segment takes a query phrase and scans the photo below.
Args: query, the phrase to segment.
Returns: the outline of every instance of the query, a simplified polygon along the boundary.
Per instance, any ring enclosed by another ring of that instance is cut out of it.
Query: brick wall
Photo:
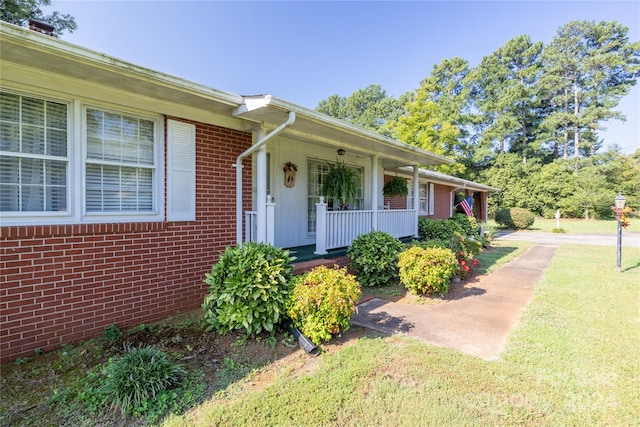
[[[434,215],[428,217],[439,219],[447,219],[450,215],[450,210],[451,204],[450,193],[451,187],[439,184],[434,184]]]
[[[235,170],[232,166],[237,156],[251,145],[251,134],[205,124],[190,122],[196,124],[196,220],[192,222],[178,222],[0,227],[0,359],[2,363],[21,357],[33,355],[35,349],[46,351],[59,347],[62,343],[71,343],[100,335],[104,327],[114,323],[121,329],[162,319],[176,313],[199,307],[207,290],[203,278],[224,247],[235,244]],[[251,159],[245,159],[243,177],[243,204],[245,211],[251,208]]]

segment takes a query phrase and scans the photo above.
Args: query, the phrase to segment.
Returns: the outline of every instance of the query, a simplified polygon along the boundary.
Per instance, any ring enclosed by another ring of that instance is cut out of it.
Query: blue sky
[[[560,27],[572,20],[617,21],[628,27],[630,41],[640,41],[640,1],[497,1],[417,1],[405,2],[359,1],[353,2],[331,1],[246,2],[196,1],[54,1],[50,9],[74,15],[79,28],[74,33],[62,35],[64,40],[146,67],[181,77],[222,90],[242,95],[271,94],[281,99],[312,109],[322,100],[333,94],[346,96],[371,84],[378,84],[394,97],[418,88],[421,80],[429,75],[433,67],[444,59],[458,56],[468,60],[472,67],[516,35],[527,34],[535,41],[550,42]],[[636,85],[630,94],[622,100],[618,108],[628,117],[626,122],[613,121],[606,124],[605,147],[616,142],[627,154],[640,148],[640,88]]]

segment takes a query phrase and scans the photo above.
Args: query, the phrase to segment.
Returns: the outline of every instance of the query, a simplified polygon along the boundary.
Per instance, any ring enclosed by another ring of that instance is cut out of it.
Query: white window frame
[[[432,201],[432,188],[430,184],[425,182],[419,182],[419,189],[425,191],[425,196],[420,196],[419,201],[419,214],[424,215],[433,215],[431,207]],[[408,181],[408,194],[406,200],[407,204],[406,208],[410,210],[414,209],[413,200],[413,191],[414,187],[412,181]]]
[[[67,177],[67,211],[61,212],[0,212],[0,225],[7,226],[106,223],[148,222],[163,221],[165,204],[164,193],[164,154],[165,150],[164,135],[164,116],[123,107],[97,103],[85,103],[79,100],[14,90],[2,87],[2,91],[22,96],[45,100],[67,105],[68,130],[67,135],[68,164]],[[154,122],[154,149],[153,198],[153,208],[151,212],[133,213],[129,212],[87,213],[85,204],[86,190],[86,162],[87,154],[86,109],[92,109],[140,118]]]

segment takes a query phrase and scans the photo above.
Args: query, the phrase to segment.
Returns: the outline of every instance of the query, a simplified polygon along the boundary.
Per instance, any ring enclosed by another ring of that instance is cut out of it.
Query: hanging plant
[[[335,165],[329,163],[329,172],[323,177],[322,188],[322,195],[333,201],[334,206],[339,207],[339,209],[346,209],[347,205],[355,201],[357,197],[358,185],[355,171],[349,168],[343,163],[337,161]]]
[[[395,176],[385,184],[383,188],[383,192],[384,196],[390,197],[399,196],[406,196],[408,193],[407,183],[405,179],[398,176]]]

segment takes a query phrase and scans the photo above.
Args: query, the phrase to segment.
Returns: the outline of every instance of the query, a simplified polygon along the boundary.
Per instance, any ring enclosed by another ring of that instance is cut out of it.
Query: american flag
[[[472,209],[473,203],[473,196],[471,195],[461,201],[460,204],[463,210],[467,216],[473,217],[473,207]]]

